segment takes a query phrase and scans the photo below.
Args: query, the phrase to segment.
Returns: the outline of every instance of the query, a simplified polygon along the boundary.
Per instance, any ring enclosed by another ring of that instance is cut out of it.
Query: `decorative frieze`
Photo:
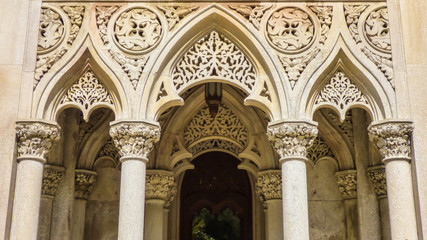
[[[375,145],[379,150],[381,154],[384,158],[383,161],[395,160],[404,160],[411,161],[411,145],[410,141],[411,137],[411,134],[413,130],[413,126],[411,122],[397,121],[386,121],[388,122],[375,123],[371,124],[368,129],[369,131],[369,138]]]
[[[160,137],[160,127],[146,122],[119,122],[112,125],[110,129],[110,136],[112,137],[114,144],[119,150],[121,157],[131,157],[147,159],[148,155],[153,149],[155,144],[159,141]]]
[[[299,159],[307,157],[307,149],[311,146],[315,139],[318,133],[317,127],[309,123],[303,122],[285,122],[277,124],[268,126],[267,131],[267,136],[269,140],[272,144],[274,148],[278,153],[281,159],[292,158],[297,158]]]
[[[229,5],[230,8],[234,10],[240,14],[245,18],[258,30],[260,29],[260,23],[262,18],[267,10],[271,8],[272,5],[239,5],[233,6],[235,5]]]
[[[49,152],[55,142],[59,140],[60,134],[60,128],[59,126],[42,122],[17,122],[16,127],[16,133],[18,145],[18,161],[27,158],[34,159],[36,158],[41,161],[45,162],[47,153]]]
[[[356,170],[349,170],[345,171],[342,171],[335,174],[337,181],[339,189],[344,199],[345,200],[352,199],[356,199],[357,197],[357,179]]]
[[[165,201],[165,205],[169,205],[171,201],[173,201],[177,191],[177,187],[172,172],[165,171],[161,170],[147,170],[146,181],[146,188],[145,193],[146,199],[160,199]]]
[[[41,193],[43,196],[54,197],[58,187],[59,183],[62,179],[65,171],[65,168],[57,166],[51,165],[45,165],[43,173],[42,191]]]
[[[368,168],[368,176],[374,187],[375,192],[378,198],[382,198],[387,197],[387,188],[386,179],[385,166],[383,165],[382,165],[374,167]]]
[[[168,22],[169,31],[173,30],[173,29],[183,18],[199,8],[199,6],[192,6],[188,7],[180,6],[157,6],[164,14]]]
[[[93,186],[96,181],[96,176],[97,176],[96,172],[91,171],[82,169],[76,169],[75,174],[75,198],[78,199],[87,200],[93,188]]]
[[[282,178],[281,171],[279,170],[268,170],[266,171],[260,172],[257,179],[256,192],[260,195],[261,201],[266,201],[274,199],[282,199]]]
[[[109,43],[109,40],[107,34],[107,27],[111,17],[119,8],[119,6],[98,6],[95,8],[96,14],[96,23],[98,27],[99,31],[99,34],[104,44],[105,45]]]

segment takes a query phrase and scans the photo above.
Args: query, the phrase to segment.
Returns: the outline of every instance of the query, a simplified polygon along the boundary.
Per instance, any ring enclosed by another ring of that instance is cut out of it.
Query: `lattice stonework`
[[[195,115],[186,128],[184,132],[184,139],[187,146],[188,146],[195,142],[204,138],[212,136],[216,136],[228,138],[233,140],[241,145],[240,147],[246,146],[248,138],[248,133],[246,129],[237,116],[228,108],[224,105],[220,105],[218,113],[216,117],[212,118],[210,114],[207,106],[203,108]]]
[[[251,62],[238,47],[227,38],[215,31],[213,31],[203,37],[192,46],[181,58],[173,69],[172,76],[174,87],[178,90],[187,86],[193,82],[211,77],[221,78],[233,81],[250,93],[256,83],[256,73],[255,68]]]

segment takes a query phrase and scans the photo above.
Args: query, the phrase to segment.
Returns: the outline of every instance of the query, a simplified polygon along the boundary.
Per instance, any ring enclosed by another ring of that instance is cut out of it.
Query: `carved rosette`
[[[43,176],[42,189],[42,195],[45,196],[50,197],[54,197],[58,187],[59,183],[62,179],[64,174],[65,169],[62,167],[51,165],[46,165],[44,168]]]
[[[270,141],[275,149],[279,154],[281,159],[307,159],[307,150],[312,144],[318,133],[317,127],[311,123],[303,122],[285,122],[269,126],[267,130],[267,136]]]
[[[374,48],[382,52],[391,53],[391,44],[389,26],[389,22],[388,11],[386,7],[382,7],[371,12],[365,21],[364,27],[364,31],[365,37],[370,45]]]
[[[148,155],[154,147],[155,143],[159,142],[160,136],[160,127],[146,122],[119,122],[111,126],[110,130],[110,134],[113,140],[115,146],[119,149],[119,154],[122,156],[121,161],[123,161],[123,158],[142,158],[147,160]]]
[[[382,165],[374,167],[368,168],[368,176],[374,187],[375,192],[378,198],[383,198],[387,197],[387,188],[386,179],[385,166],[383,165]]]
[[[75,198],[78,199],[87,200],[93,188],[93,186],[96,181],[96,176],[97,176],[96,172],[91,171],[82,169],[76,169],[75,174]]]
[[[60,134],[60,127],[56,125],[50,123],[40,122],[18,122],[16,125],[16,133],[18,145],[18,161],[29,158],[30,159],[37,159],[40,161],[45,162],[47,153],[49,152],[55,142],[59,140]]]
[[[177,191],[176,184],[172,172],[160,170],[147,170],[146,183],[146,192],[145,190],[146,199],[160,199],[165,201],[165,205],[169,205],[171,201],[173,201],[175,195]]]
[[[368,129],[369,131],[369,138],[375,145],[379,150],[381,154],[384,158],[383,161],[398,160],[404,160],[411,161],[411,147],[410,142],[411,134],[413,130],[413,126],[411,122],[393,121],[386,122],[375,124],[371,124]]]
[[[38,37],[38,46],[37,50],[38,54],[43,54],[48,52],[56,48],[60,44],[63,39],[65,35],[65,29],[64,22],[60,14],[52,8],[42,7],[41,11],[40,20],[39,32]]]
[[[281,171],[279,170],[268,170],[259,173],[257,181],[256,191],[260,196],[261,201],[266,201],[274,199],[282,199],[282,180]]]
[[[344,199],[344,200],[355,199],[357,198],[357,179],[356,170],[348,170],[346,171],[342,171],[335,174],[340,192],[341,192]]]

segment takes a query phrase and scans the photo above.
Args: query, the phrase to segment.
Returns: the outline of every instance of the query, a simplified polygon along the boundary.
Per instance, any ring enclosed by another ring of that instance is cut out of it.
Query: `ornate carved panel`
[[[265,6],[259,5],[239,5],[233,6],[235,5],[229,5],[229,7],[237,12],[247,19],[258,31],[260,28],[260,23],[263,16],[266,11],[271,8],[272,5],[263,5]]]
[[[313,161],[313,162],[317,162],[320,158],[328,156],[329,157],[334,157],[334,155],[332,151],[327,144],[321,137],[317,137],[313,142],[313,144],[308,148],[307,153],[307,158]]]
[[[344,200],[353,199],[357,198],[357,179],[356,170],[347,170],[349,171],[344,171],[338,172],[335,174],[340,192],[341,192],[344,199]]]
[[[261,201],[265,201],[273,199],[282,199],[282,178],[281,171],[279,170],[268,170],[266,171],[260,172],[260,173],[257,179],[256,192],[260,195]]]
[[[124,55],[117,51],[111,50],[110,48],[109,52],[114,60],[119,64],[127,75],[132,84],[134,90],[136,89],[142,73],[147,62],[149,58],[148,56],[144,56],[144,55],[136,57],[128,57]]]
[[[98,27],[99,31],[99,34],[104,44],[108,44],[109,43],[109,39],[107,35],[107,27],[111,17],[119,8],[119,6],[97,6],[96,8],[95,6],[96,16],[96,23]]]
[[[183,7],[185,6],[157,6],[164,14],[167,19],[169,28],[169,31],[173,30],[174,28],[183,18],[199,8],[199,6]]]
[[[96,172],[91,171],[82,169],[76,169],[75,174],[75,197],[76,199],[80,199],[87,200],[93,188],[93,186],[96,181],[96,176],[97,176]]]
[[[39,32],[38,39],[38,47],[37,51],[41,54],[46,53],[55,48],[60,44],[63,39],[65,35],[65,29],[64,22],[60,14],[52,8],[42,7],[41,11]]]
[[[50,165],[45,165],[43,173],[42,191],[42,195],[47,196],[54,197],[60,181],[62,180],[64,173],[65,169],[62,167]]]

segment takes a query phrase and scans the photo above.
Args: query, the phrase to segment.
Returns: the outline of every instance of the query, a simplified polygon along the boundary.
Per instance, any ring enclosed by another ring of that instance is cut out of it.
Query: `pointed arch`
[[[272,120],[279,119],[286,117],[289,111],[287,102],[289,97],[285,92],[288,86],[282,83],[281,79],[285,78],[277,61],[275,61],[272,52],[267,50],[268,46],[265,45],[260,38],[260,34],[256,34],[253,29],[247,27],[239,18],[223,7],[216,4],[212,4],[195,14],[186,25],[177,30],[170,38],[157,57],[146,69],[148,69],[149,75],[145,85],[141,87],[142,95],[139,106],[139,116],[148,119],[156,120],[161,112],[173,106],[178,106],[183,104],[183,100],[171,84],[171,75],[169,70],[174,67],[179,58],[193,46],[199,39],[213,31],[220,33],[243,52],[254,65],[257,72],[257,81],[251,93],[246,91],[249,95],[245,100],[245,105],[255,106],[261,109],[269,115]],[[233,81],[215,76],[188,85],[187,89],[196,85],[211,81],[226,82],[234,85],[238,87]],[[265,102],[262,98],[271,98]]]

